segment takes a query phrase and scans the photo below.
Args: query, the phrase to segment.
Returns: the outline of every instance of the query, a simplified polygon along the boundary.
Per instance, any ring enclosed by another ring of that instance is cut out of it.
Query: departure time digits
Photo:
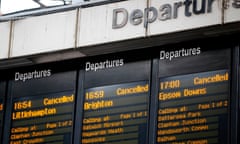
[[[85,94],[85,98],[86,100],[97,99],[104,98],[104,91],[102,90],[98,91],[94,91],[86,92]]]
[[[23,101],[15,102],[14,105],[14,110],[18,110],[30,108],[32,107],[32,101],[30,100],[25,100],[27,101]]]
[[[179,83],[181,83],[180,80],[171,80],[173,81],[169,81],[161,82],[160,84],[160,88],[161,90],[168,89],[179,88],[181,84]]]

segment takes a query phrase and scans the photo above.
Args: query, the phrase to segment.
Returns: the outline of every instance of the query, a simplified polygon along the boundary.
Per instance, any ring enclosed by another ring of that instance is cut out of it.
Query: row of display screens
[[[193,48],[169,49],[160,51],[160,57],[152,59],[140,55],[137,59],[131,57],[137,54],[121,54],[113,56],[106,56],[94,58],[84,63],[84,69],[80,70],[73,70],[74,62],[70,65],[56,66],[38,66],[16,70],[10,74],[10,80],[5,80],[1,81],[0,86],[1,97],[0,102],[1,129],[2,143],[17,144],[68,144],[72,143],[85,144],[145,144],[149,143],[170,144],[224,144],[229,143],[229,124],[230,116],[229,111],[230,105],[231,49],[207,49],[201,46]]]

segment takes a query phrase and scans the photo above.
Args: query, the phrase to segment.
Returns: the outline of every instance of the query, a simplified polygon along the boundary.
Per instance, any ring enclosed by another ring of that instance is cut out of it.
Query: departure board
[[[32,143],[45,144],[68,144],[72,143],[74,110],[75,96],[75,92],[76,72],[72,71],[63,72],[59,72],[49,68],[50,69],[46,69],[34,70],[26,72],[15,72],[15,79],[10,82],[11,96],[11,122],[9,138],[9,143],[14,144]]]
[[[178,143],[197,142],[203,144],[216,143],[220,143],[219,135],[221,136],[220,132],[226,132],[227,125],[228,107],[229,85],[229,72],[226,70],[215,71],[198,73],[187,75],[183,75],[171,77],[168,77],[160,79],[159,103],[158,120],[158,137],[157,141],[165,143]],[[227,143],[224,139],[225,143]]]
[[[4,110],[5,104],[4,106],[5,97],[6,83],[2,81],[0,81],[0,143],[1,143],[3,131],[3,126],[4,114]]]
[[[214,50],[208,50],[200,47],[181,49],[179,51],[169,51],[175,54],[178,52],[179,55],[175,58],[173,54],[172,59],[160,58],[159,63],[159,73],[158,104],[157,119],[156,142],[160,144],[191,144],[195,143],[204,144],[224,144],[228,143],[229,112],[230,86],[230,73],[229,69],[230,61],[230,49],[219,49],[218,53]],[[186,53],[182,57],[181,53]],[[165,69],[162,72],[161,69]]]
[[[98,87],[87,89],[85,93],[84,112],[83,126],[82,137],[82,144],[93,143],[110,143],[115,144],[119,143],[130,144],[135,144],[140,143],[144,144],[146,140],[146,129],[148,108],[149,86],[147,81],[142,81],[140,82],[128,83],[108,86]]]
[[[120,55],[115,57],[100,58],[93,61],[87,61],[86,64],[84,80],[83,109],[84,112],[82,117],[81,136],[80,144],[127,144],[146,144],[148,139],[147,138],[149,105],[150,89],[149,81],[150,77],[151,64],[150,60],[132,60]]]

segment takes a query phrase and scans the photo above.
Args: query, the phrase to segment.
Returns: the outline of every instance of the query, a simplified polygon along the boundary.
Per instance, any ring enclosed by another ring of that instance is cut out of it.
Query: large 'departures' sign
[[[229,0],[228,9],[223,9],[223,2],[218,0],[149,0],[151,1],[143,0],[132,0],[130,1],[124,1],[91,7],[83,8],[81,10],[81,19],[80,23],[81,27],[80,35],[78,41],[79,46],[84,46],[111,42],[145,37],[148,36],[158,35],[195,29],[212,26],[221,25],[224,23],[240,21],[239,17],[240,13],[239,5],[239,0]],[[92,31],[96,31],[94,35],[92,35]]]
[[[219,21],[221,19],[216,19],[221,17],[219,14],[222,13],[218,10],[222,6],[222,2],[215,0],[176,0],[170,2],[165,0],[161,1],[157,0],[153,0],[150,5],[150,6],[144,9],[145,10],[138,9],[130,10],[123,8],[118,8],[113,10],[113,14],[112,27],[114,29],[118,29],[122,28],[128,23],[132,24],[133,25],[139,25],[143,24],[144,28],[146,28],[150,23],[161,22],[165,22],[165,24],[170,24],[170,23],[166,21],[173,20],[177,20],[182,21],[182,19],[190,18],[195,19],[197,18],[202,19],[198,16],[203,16],[208,19],[214,15],[215,15],[215,20],[214,18],[215,22]],[[236,9],[240,8],[240,2],[237,0],[233,0],[230,5],[232,8]],[[209,25],[213,22],[209,21],[205,21],[205,25]],[[216,11],[219,11],[218,13],[217,15]],[[194,22],[198,23],[198,20]]]
[[[179,8],[184,7],[184,14],[186,17],[190,17],[193,15],[205,14],[210,13],[212,12],[212,8],[213,2],[216,0],[204,0],[200,1],[194,0],[184,0],[186,1],[182,1],[174,2],[173,4],[165,3],[167,4],[162,4],[159,8],[153,7],[146,8],[145,7],[144,12],[138,9],[133,10],[132,12],[128,12],[127,10],[123,8],[115,9],[113,11],[113,25],[112,25],[114,29],[123,27],[127,24],[128,20],[128,16],[129,18],[129,22],[133,25],[138,25],[144,22],[144,27],[147,27],[147,24],[155,22],[157,19],[161,21],[162,21],[179,18],[178,17]],[[118,18],[121,13],[123,17],[122,21],[117,21],[119,20]],[[200,7],[198,6],[201,5]]]

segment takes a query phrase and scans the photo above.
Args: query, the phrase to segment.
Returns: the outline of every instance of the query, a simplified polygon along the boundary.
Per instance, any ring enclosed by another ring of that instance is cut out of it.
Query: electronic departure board
[[[159,81],[157,121],[156,140],[158,144],[191,144],[195,143],[204,144],[228,144],[229,113],[230,85],[229,86],[230,76],[230,50],[228,49],[208,50],[200,45],[194,48],[183,48],[179,50],[169,51],[160,51],[159,70]]]
[[[75,97],[76,71],[64,71],[60,72],[55,70],[51,68],[44,68],[40,69],[30,69],[27,71],[16,71],[14,74],[14,78],[9,84],[9,88],[11,100],[10,99],[11,107],[11,115],[8,116],[11,121],[10,126],[9,141],[5,143],[18,144],[28,144],[32,143],[45,144],[68,144],[72,143],[74,111]]]
[[[115,58],[116,59],[106,58],[101,61],[87,62],[86,63],[84,82],[84,98],[83,109],[84,111],[82,121],[82,126],[81,139],[79,143],[84,144],[91,144],[95,143],[108,144],[106,143],[117,144],[147,144],[148,126],[148,118],[150,90],[149,81],[151,64],[149,60],[133,62],[125,58]]]
[[[6,72],[6,78],[0,80],[0,143],[7,144],[236,144],[239,127],[237,120],[239,107],[238,99],[239,89],[234,86],[239,84],[237,77],[239,71],[234,71],[238,65],[236,57],[237,48],[233,49],[218,45],[196,42],[174,45],[163,47],[154,47],[151,56],[144,55],[147,50],[141,50],[70,60],[66,61],[11,69]]]
[[[3,130],[3,126],[4,114],[4,110],[5,104],[4,106],[5,97],[6,93],[5,95],[6,87],[6,83],[4,81],[0,81],[0,144],[2,140]]]

